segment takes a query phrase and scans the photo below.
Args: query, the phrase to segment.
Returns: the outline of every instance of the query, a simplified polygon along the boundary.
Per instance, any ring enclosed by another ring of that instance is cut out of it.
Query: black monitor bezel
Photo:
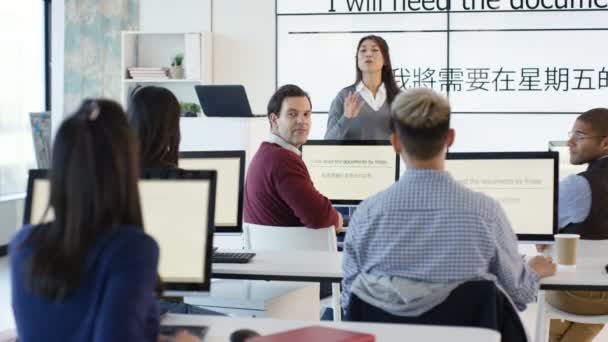
[[[554,235],[558,233],[558,208],[559,174],[559,153],[554,151],[527,151],[523,152],[447,152],[446,160],[490,160],[527,159],[553,159],[554,163],[553,170],[553,186],[554,190],[553,197],[553,223],[552,234],[516,234],[519,241],[554,241]]]
[[[177,169],[171,170],[165,169],[153,170],[149,169],[144,172],[140,180],[195,179],[209,180],[210,185],[208,197],[207,228],[206,244],[204,268],[204,278],[202,283],[188,283],[164,282],[165,290],[174,291],[201,292],[208,292],[210,289],[212,268],[213,240],[213,234],[215,230],[214,222],[216,185],[217,175],[216,171],[207,170],[203,171],[193,170],[181,170]],[[38,179],[48,179],[49,173],[49,169],[34,169],[29,171],[27,189],[27,193],[24,210],[24,224],[29,224],[31,217],[32,195],[35,181]]]
[[[236,233],[243,234],[243,221],[244,199],[244,190],[245,164],[246,152],[243,150],[222,150],[218,151],[185,151],[179,153],[179,159],[192,159],[196,158],[203,159],[214,159],[239,158],[239,174],[237,216],[237,222],[236,226],[222,226],[220,231],[215,232],[219,234],[226,233]]]
[[[319,145],[348,146],[391,146],[390,140],[308,140],[306,143],[300,146],[299,150],[303,153],[303,147],[306,145],[321,146]],[[334,199],[333,199],[330,198],[330,200],[333,205],[356,205],[360,204],[363,200]],[[395,161],[396,165],[395,176],[395,182],[398,181],[400,174],[400,158],[399,154],[395,151]]]

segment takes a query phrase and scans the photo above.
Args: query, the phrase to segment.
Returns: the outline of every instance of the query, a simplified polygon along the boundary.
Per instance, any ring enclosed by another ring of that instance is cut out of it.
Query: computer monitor
[[[357,205],[363,200],[391,186],[399,178],[399,156],[393,149],[389,141],[364,140],[360,141],[346,140],[342,141],[334,140],[310,140],[301,146],[302,158],[307,168],[316,189],[334,204],[341,205]]]
[[[217,171],[217,191],[215,221],[215,233],[242,233],[243,198],[244,192],[245,158],[245,151],[241,150],[234,151],[216,151],[182,152],[181,151],[178,164],[181,169],[190,170],[213,170]]]
[[[23,220],[23,224],[35,224],[46,223],[54,220],[54,214],[52,208],[46,211],[49,203],[50,193],[50,183],[48,179],[48,169],[34,169],[29,171],[27,187],[27,192],[24,209]]]
[[[145,174],[145,179],[139,180],[139,188],[144,228],[146,232],[156,240],[160,248],[159,273],[164,283],[166,290],[172,293],[188,292],[203,293],[208,292],[210,287],[213,228],[215,205],[216,171],[201,171],[163,170],[157,173],[150,171]],[[43,219],[42,215],[46,209],[50,193],[47,170],[30,170],[24,217],[24,224],[36,224],[53,220],[52,213]]]
[[[549,141],[549,151],[553,151],[558,152],[559,156],[559,179],[561,180],[568,176],[573,174],[577,174],[586,170],[587,166],[586,164],[580,165],[574,165],[570,163],[570,157],[568,149],[568,145],[567,141]]]
[[[497,200],[503,208],[519,240],[533,242],[551,241],[558,228],[557,212],[558,204],[558,154],[554,152],[476,152],[474,153],[448,153],[445,165],[446,169],[454,179],[472,190],[481,192]]]

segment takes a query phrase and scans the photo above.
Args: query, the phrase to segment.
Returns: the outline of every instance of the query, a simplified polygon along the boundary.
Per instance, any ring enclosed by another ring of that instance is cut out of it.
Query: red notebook
[[[375,342],[375,336],[370,334],[356,332],[319,326],[309,326],[311,327],[306,327],[287,331],[270,335],[254,337],[246,340],[248,342],[281,342],[285,341],[290,342],[308,342],[312,341],[327,342]]]

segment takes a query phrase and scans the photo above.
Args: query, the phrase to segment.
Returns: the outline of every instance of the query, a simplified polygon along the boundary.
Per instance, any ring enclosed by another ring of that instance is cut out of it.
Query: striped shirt
[[[446,172],[422,169],[408,169],[397,183],[361,203],[351,219],[344,245],[342,306],[347,308],[353,282],[360,273],[384,277],[397,277],[430,284],[449,284],[482,278],[495,278],[520,310],[535,299],[539,278],[529,267],[518,253],[516,236],[498,202],[483,194],[469,190],[457,182]]]

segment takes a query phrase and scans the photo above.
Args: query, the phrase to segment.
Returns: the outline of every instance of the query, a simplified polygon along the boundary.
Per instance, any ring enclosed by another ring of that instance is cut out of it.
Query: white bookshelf
[[[138,85],[156,85],[166,87],[174,93],[180,102],[191,102],[198,103],[198,99],[194,90],[194,84],[213,84],[212,61],[213,52],[212,34],[208,32],[182,32],[178,33],[164,32],[122,31],[121,36],[121,102],[126,109],[129,94]],[[133,79],[129,77],[128,68],[133,67],[170,67],[173,57],[178,54],[183,54],[184,79]]]

